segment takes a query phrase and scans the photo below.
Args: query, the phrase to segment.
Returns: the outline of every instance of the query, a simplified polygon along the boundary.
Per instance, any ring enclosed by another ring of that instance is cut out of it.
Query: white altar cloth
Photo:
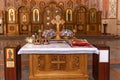
[[[46,45],[40,45],[28,44],[28,43],[23,46],[18,52],[18,54],[73,54],[88,53],[94,53],[98,54],[99,52],[99,50],[97,48],[93,46],[89,47],[72,47],[65,41],[60,42],[54,41],[50,41],[50,44]]]

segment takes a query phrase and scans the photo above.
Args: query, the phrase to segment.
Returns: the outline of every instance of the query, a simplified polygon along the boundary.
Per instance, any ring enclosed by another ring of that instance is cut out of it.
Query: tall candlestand
[[[107,31],[107,25],[109,24],[105,23],[103,25],[104,29],[104,33],[102,34],[106,35],[107,34],[106,29]]]

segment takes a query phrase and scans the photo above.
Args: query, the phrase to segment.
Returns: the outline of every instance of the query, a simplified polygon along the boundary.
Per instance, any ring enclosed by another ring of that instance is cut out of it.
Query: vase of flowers
[[[47,44],[49,43],[49,39],[53,39],[56,35],[56,34],[55,30],[51,29],[47,30],[44,30],[42,36],[43,37],[45,38],[44,43]]]
[[[56,34],[55,30],[51,29],[49,30],[44,30],[42,36],[45,38],[51,39],[55,37],[56,35]]]
[[[68,29],[65,29],[60,32],[60,36],[65,39],[73,38],[74,35],[72,31]]]

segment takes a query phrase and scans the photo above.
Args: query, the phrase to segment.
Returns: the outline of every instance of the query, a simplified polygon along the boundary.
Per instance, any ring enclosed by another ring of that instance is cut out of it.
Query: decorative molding
[[[79,69],[80,65],[79,56],[73,56],[72,59],[72,69]]]
[[[108,14],[108,18],[116,18],[116,11],[117,5],[116,1],[118,0],[110,0],[109,3],[109,9]]]
[[[103,1],[104,0],[98,0],[98,10],[101,10],[102,12],[103,5],[102,7],[103,3],[102,5]]]
[[[45,55],[42,55],[38,56],[38,69],[41,71],[45,70]]]

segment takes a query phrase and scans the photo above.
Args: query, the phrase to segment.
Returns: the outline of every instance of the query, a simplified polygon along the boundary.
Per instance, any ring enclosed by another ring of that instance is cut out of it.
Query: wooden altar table
[[[18,52],[18,54],[29,54],[30,56],[29,65],[30,63],[30,69],[29,80],[88,80],[89,78],[88,74],[87,73],[87,54],[94,54],[92,53],[99,55],[99,51],[96,47],[92,46],[88,47],[72,47],[65,41],[50,41],[50,44],[48,45],[41,45],[27,44],[22,47]]]

